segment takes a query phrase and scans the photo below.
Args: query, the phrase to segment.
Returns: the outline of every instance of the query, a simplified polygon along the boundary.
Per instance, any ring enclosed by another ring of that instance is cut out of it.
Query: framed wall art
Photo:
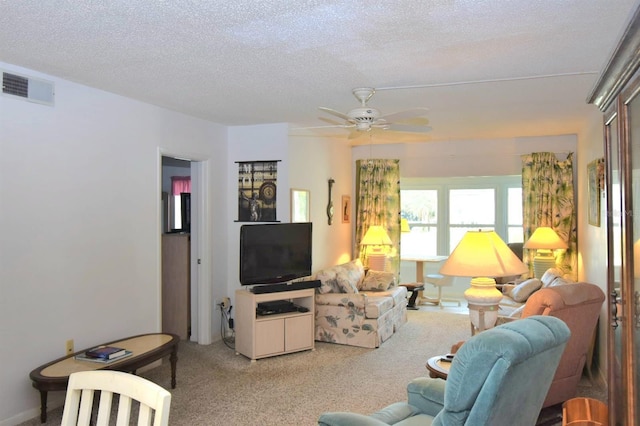
[[[291,223],[300,222],[310,222],[310,191],[302,189],[291,189],[290,192],[291,214]]]
[[[347,223],[347,224],[351,222],[351,203],[350,196],[346,195],[342,195],[342,207],[341,211],[342,213],[342,223]]]
[[[247,162],[237,162],[238,166],[238,222],[276,222],[277,178],[277,167],[278,161],[249,161]]]

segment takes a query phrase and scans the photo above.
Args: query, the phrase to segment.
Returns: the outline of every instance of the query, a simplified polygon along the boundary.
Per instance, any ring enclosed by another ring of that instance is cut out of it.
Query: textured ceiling
[[[0,60],[227,125],[290,122],[292,127],[324,125],[318,105],[346,112],[358,104],[350,89],[363,86],[378,88],[370,103],[384,114],[415,107],[427,107],[432,128],[428,140],[474,139],[576,133],[594,107],[585,100],[640,0],[431,0],[427,1],[245,0],[221,1],[187,0],[0,0]],[[347,134],[340,129],[329,134]]]

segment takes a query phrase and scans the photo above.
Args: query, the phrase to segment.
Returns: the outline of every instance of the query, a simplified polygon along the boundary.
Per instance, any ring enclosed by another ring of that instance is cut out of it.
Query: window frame
[[[429,224],[429,226],[435,226],[437,230],[437,251],[436,255],[448,255],[455,247],[449,247],[450,234],[449,230],[458,225],[451,225],[449,214],[449,198],[450,190],[469,189],[494,189],[495,226],[487,225],[481,229],[492,229],[506,242],[517,242],[508,240],[508,228],[518,226],[508,224],[508,189],[513,187],[522,188],[522,175],[508,175],[508,176],[462,177],[429,178],[425,177],[417,178],[401,178],[400,187],[401,191],[408,190],[437,190],[437,219],[436,224]]]

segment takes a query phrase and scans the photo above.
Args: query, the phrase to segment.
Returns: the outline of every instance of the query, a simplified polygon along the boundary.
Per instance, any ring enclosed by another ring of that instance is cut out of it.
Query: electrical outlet
[[[230,299],[228,297],[224,297],[222,301],[222,308],[224,309],[228,309],[230,305]]]
[[[74,340],[72,339],[66,341],[66,345],[65,347],[66,355],[70,355],[74,353]]]

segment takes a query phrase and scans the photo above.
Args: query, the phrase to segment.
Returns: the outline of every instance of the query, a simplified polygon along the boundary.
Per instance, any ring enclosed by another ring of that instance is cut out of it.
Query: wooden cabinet
[[[162,234],[162,332],[175,334],[185,341],[190,338],[190,235],[186,234]]]
[[[608,289],[609,296],[608,311],[610,328],[607,337],[609,425],[640,425],[640,400],[639,396],[640,370],[637,363],[640,348],[640,222],[640,119],[640,8],[635,14],[589,99],[604,112],[606,195],[607,209]]]
[[[254,294],[247,290],[241,289],[235,292],[236,312],[236,340],[235,344],[236,352],[249,358],[254,362],[256,359],[304,350],[314,349],[314,315],[315,310],[314,299],[314,289],[306,289],[264,294]],[[256,312],[259,303],[277,301],[291,301],[296,306],[307,308],[306,312],[291,312],[260,316]]]

